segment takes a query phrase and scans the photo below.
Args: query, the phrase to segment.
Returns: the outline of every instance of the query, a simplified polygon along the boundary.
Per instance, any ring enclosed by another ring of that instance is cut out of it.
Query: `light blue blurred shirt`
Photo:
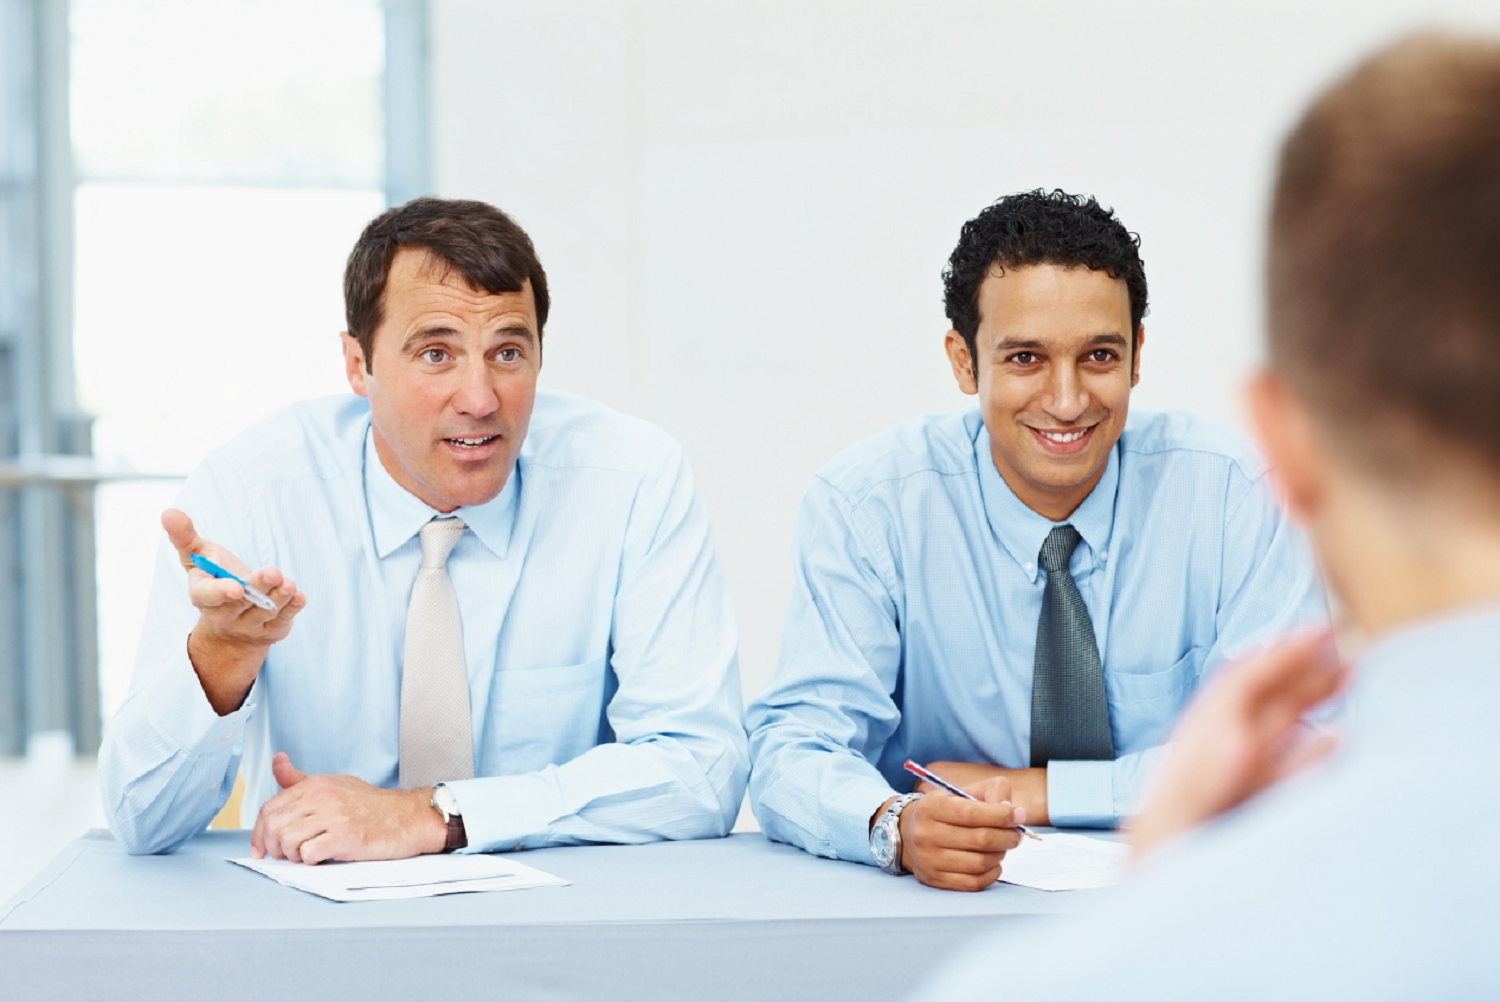
[[[978,410],[909,421],[847,450],[814,479],[796,521],[794,582],[776,676],[748,710],[752,756],[751,799],[763,832],[821,855],[870,862],[867,837],[870,815],[885,799],[912,788],[902,761],[962,760],[1016,768],[1030,766],[1031,691],[1037,627],[1046,577],[1036,564],[1042,543],[1056,524],[1023,505],[997,473]],[[1130,813],[1172,721],[1200,679],[1221,663],[1267,642],[1292,626],[1326,620],[1326,607],[1309,549],[1278,509],[1262,464],[1244,437],[1224,426],[1182,413],[1132,414],[1099,483],[1068,520],[1082,536],[1069,566],[1091,617],[1103,664],[1116,761],[1052,761],[1047,792],[1053,825],[1109,826]]]
[[[515,470],[497,499],[455,512],[469,526],[447,561],[460,610],[470,690],[476,779],[452,783],[473,851],[591,842],[630,842],[725,835],[738,815],[748,766],[738,673],[736,621],[704,509],[679,446],[652,426],[572,395],[540,390]],[[351,774],[383,788],[397,785],[402,654],[408,602],[420,561],[419,528],[437,513],[393,481],[374,451],[367,403],[351,395],[295,405],[215,451],[188,480],[178,501],[202,533],[256,568],[275,564],[309,597],[288,638],[273,646],[242,708],[221,718],[211,709],[186,654],[186,638],[198,619],[176,551],[163,539],[130,695],[107,728],[99,767],[110,826],[131,852],[163,852],[202,830],[226,800],[238,768],[245,776],[244,824],[277,789],[269,762],[281,750],[306,773]]]
[[[1017,980],[1045,982],[1048,999],[1171,1002],[1175,1000],[1304,1000],[1308,1002],[1500,999],[1500,855],[1495,844],[1500,825],[1500,608],[1492,606],[1424,621],[1378,641],[1357,659],[1340,748],[1333,759],[1156,853],[1126,886],[1111,892],[1083,917],[1029,931],[1008,926],[1003,936],[986,935],[964,955],[935,968],[945,973],[920,995],[923,1002],[1009,1000]]]

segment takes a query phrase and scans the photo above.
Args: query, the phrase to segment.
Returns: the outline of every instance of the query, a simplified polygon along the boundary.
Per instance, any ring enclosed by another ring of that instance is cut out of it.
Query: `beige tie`
[[[411,595],[406,627],[401,695],[399,781],[402,790],[425,788],[440,782],[473,778],[473,757],[469,691],[458,603],[446,566],[449,554],[467,527],[461,519],[434,518],[420,529],[422,560]]]

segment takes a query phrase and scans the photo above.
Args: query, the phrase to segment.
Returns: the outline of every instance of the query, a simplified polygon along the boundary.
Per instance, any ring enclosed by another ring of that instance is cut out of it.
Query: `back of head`
[[[1270,358],[1342,450],[1370,473],[1400,481],[1431,458],[1458,458],[1500,477],[1500,42],[1421,34],[1399,41],[1364,62],[1320,97],[1283,145],[1273,202],[1268,263]]]

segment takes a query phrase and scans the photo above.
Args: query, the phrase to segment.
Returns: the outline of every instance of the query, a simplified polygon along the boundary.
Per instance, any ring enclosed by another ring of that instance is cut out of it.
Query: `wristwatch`
[[[914,792],[896,798],[876,820],[870,830],[869,838],[872,857],[879,867],[892,875],[901,875],[907,872],[902,866],[901,838],[899,824],[901,814],[904,808],[924,795]]]
[[[443,852],[448,853],[467,846],[466,830],[455,795],[445,783],[438,783],[434,787],[430,803],[442,816],[447,827],[447,834]]]

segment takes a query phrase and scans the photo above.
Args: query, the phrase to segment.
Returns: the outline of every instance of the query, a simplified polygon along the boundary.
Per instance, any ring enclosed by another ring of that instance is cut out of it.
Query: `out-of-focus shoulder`
[[[1120,442],[1121,452],[1141,457],[1195,454],[1218,457],[1235,468],[1250,481],[1258,480],[1266,471],[1266,465],[1249,436],[1225,423],[1183,411],[1140,412],[1132,410]]]
[[[369,404],[363,399],[350,393],[298,402],[277,411],[210,452],[204,464],[210,468],[231,470],[244,486],[309,477],[332,479],[360,466],[365,435],[369,424]]]
[[[579,395],[550,389],[538,389],[527,437],[521,452],[522,462],[549,467],[591,467],[645,473],[659,469],[668,459],[681,451],[679,443],[662,429],[645,420],[621,413],[601,403]]]
[[[977,409],[963,412],[927,415],[903,422],[858,442],[842,451],[819,472],[816,479],[842,495],[848,503],[855,504],[880,486],[902,481],[925,474],[940,476],[966,476],[975,473],[974,441],[982,420]]]

